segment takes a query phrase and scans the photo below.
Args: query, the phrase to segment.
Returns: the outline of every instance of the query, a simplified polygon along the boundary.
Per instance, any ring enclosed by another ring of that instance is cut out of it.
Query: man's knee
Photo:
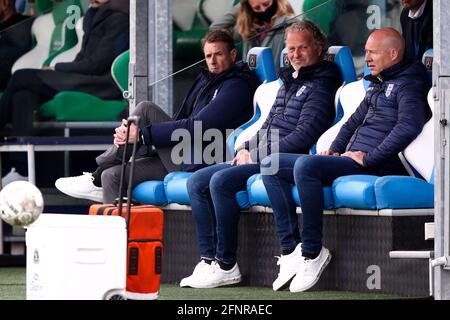
[[[191,177],[188,178],[187,183],[187,189],[189,194],[203,194],[207,192],[209,187],[209,181],[207,182],[198,175],[199,174],[194,173]]]
[[[317,157],[315,156],[302,156],[297,159],[294,166],[294,175],[295,177],[308,176],[313,175],[319,172],[320,168],[319,162]]]
[[[36,78],[36,70],[32,69],[21,69],[13,73],[9,82],[9,87],[14,89],[27,88],[30,86],[31,80]]]
[[[210,188],[212,193],[216,193],[221,194],[227,191],[232,191],[230,180],[231,177],[227,171],[228,170],[222,170],[213,174],[210,181]]]
[[[120,166],[114,166],[104,170],[101,174],[101,181],[102,187],[112,186],[118,184],[120,180]]]
[[[141,101],[136,107],[133,111],[132,115],[140,117],[139,118],[138,126],[141,127],[146,126],[152,123],[161,121],[160,119],[168,120],[169,116],[158,106],[150,101]]]

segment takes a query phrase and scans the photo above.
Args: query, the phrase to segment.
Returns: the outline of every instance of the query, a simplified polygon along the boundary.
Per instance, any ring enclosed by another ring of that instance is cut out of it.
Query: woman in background
[[[273,52],[275,66],[279,65],[278,60],[282,51],[285,47],[284,38],[284,30],[288,24],[288,20],[294,16],[294,12],[287,0],[241,0],[239,5],[235,6],[232,12],[226,13],[221,20],[215,21],[211,24],[210,28],[233,28],[235,40],[237,42],[242,40],[242,48],[243,60],[245,60],[248,52],[252,47],[260,46],[265,47],[271,47]]]

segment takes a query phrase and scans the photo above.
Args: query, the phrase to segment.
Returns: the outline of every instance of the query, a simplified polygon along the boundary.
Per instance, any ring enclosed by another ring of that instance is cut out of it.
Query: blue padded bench
[[[145,181],[136,186],[133,191],[133,198],[137,201],[144,204],[151,204],[163,206],[169,203],[190,204],[189,197],[187,191],[186,184],[188,177],[193,173],[185,172],[172,172],[165,177],[164,181],[154,180]],[[260,47],[255,47],[250,50],[247,56],[247,61],[249,65],[250,69],[254,71],[262,83],[271,82],[276,79],[276,72],[273,63],[273,56],[270,48]],[[261,111],[258,105],[256,104],[253,118],[234,132],[227,140],[227,144],[230,150],[234,150],[234,145],[239,134],[250,126],[259,119],[261,115]]]

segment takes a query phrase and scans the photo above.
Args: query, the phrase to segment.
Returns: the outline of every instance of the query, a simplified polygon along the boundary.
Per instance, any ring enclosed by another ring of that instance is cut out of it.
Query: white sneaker
[[[318,256],[314,259],[308,259],[303,257],[302,261],[296,275],[293,279],[291,283],[289,288],[291,292],[301,292],[305,291],[309,289],[315,285],[319,279],[321,274],[331,259],[331,255],[328,249],[323,246]]]
[[[197,277],[201,277],[203,274],[208,273],[210,268],[211,268],[211,264],[206,263],[204,260],[201,260],[196,266],[193,271],[192,275],[182,279],[180,283],[180,287],[191,287],[191,283],[195,283]]]
[[[189,286],[193,288],[215,288],[221,286],[236,284],[242,281],[242,277],[237,262],[231,270],[222,270],[217,262],[213,261],[209,268],[202,268],[200,272],[194,277],[187,281],[189,282]]]
[[[23,176],[16,171],[16,168],[12,167],[9,173],[6,174],[2,179],[2,187],[4,187],[8,184],[14,181],[28,181],[28,177],[24,176]]]
[[[276,291],[280,290],[283,287],[295,276],[303,259],[301,249],[301,243],[299,243],[293,252],[287,255],[282,255],[281,257],[277,257],[278,259],[277,263],[280,267],[280,271],[276,279],[273,283],[273,290]]]
[[[66,194],[73,197],[78,198],[86,199],[98,202],[103,202],[103,195],[102,188],[95,186],[93,183],[94,178],[91,173],[85,172],[80,176],[60,178],[55,181],[55,185],[57,189]]]

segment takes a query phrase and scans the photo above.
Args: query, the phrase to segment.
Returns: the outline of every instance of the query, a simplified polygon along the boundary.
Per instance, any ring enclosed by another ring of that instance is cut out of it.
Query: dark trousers
[[[314,255],[320,252],[322,246],[323,206],[323,187],[332,185],[333,181],[340,176],[359,174],[365,174],[382,175],[379,173],[397,175],[406,175],[404,168],[397,169],[390,172],[362,167],[349,157],[335,156],[303,155],[296,154],[277,154],[279,163],[278,173],[266,172],[266,168],[271,165],[273,155],[264,159],[261,163],[262,179],[266,189],[273,208],[277,232],[279,237],[282,250],[292,250],[300,241],[301,234],[302,252]],[[302,211],[302,228],[299,234],[296,206],[291,194],[291,187],[294,182],[298,190]]]
[[[201,258],[215,259],[231,264],[236,263],[236,253],[238,245],[238,227],[241,210],[236,199],[236,193],[245,190],[248,178],[254,174],[259,173],[260,169],[260,164],[249,164],[236,166],[232,166],[227,163],[221,163],[204,168],[197,171],[188,179],[187,186],[188,191],[191,201],[192,212],[197,226],[197,235]]]
[[[181,170],[181,166],[173,164],[171,157],[171,147],[157,148],[151,151],[151,146],[140,146],[140,152],[141,156],[136,158],[133,180],[133,187],[142,182],[149,180],[163,180],[166,174],[173,171]],[[99,168],[95,171],[95,176],[101,176],[101,183],[103,190],[103,203],[112,203],[119,195],[120,177],[123,152],[123,147],[118,148],[114,145],[96,158]],[[138,125],[141,128],[155,123],[173,120],[160,107],[150,102],[141,102],[132,113],[140,118]],[[128,187],[129,174],[130,166],[128,165],[125,171],[125,178],[123,182],[124,190]],[[127,152],[126,159],[130,159],[132,146],[130,145]]]
[[[23,69],[15,72],[11,78],[7,86],[5,91],[0,100],[0,130],[4,129],[5,126],[9,121],[12,125],[12,129],[4,133],[13,136],[20,136],[33,135],[33,113],[40,105],[52,99],[58,93],[45,84],[38,75],[41,72],[53,72],[36,69]]]

